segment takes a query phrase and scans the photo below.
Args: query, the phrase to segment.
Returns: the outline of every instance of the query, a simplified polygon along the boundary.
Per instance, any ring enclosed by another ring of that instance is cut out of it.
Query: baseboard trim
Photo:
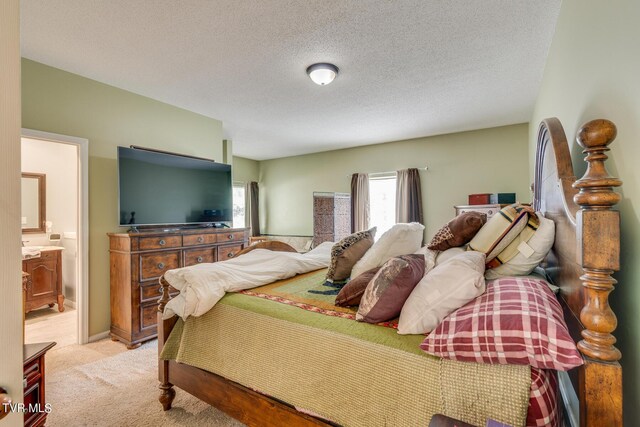
[[[90,336],[88,341],[91,343],[92,342],[98,341],[109,337],[110,330],[109,332],[108,330],[103,332]]]
[[[73,309],[77,309],[76,302],[69,300],[65,299],[64,304],[64,305]]]

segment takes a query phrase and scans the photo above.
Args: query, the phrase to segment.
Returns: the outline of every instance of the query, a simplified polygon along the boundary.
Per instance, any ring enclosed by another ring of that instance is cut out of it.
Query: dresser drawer
[[[179,257],[180,253],[179,251],[172,251],[170,252],[165,252],[140,255],[140,281],[152,280],[158,278],[168,270],[180,267]]]
[[[157,326],[158,307],[157,304],[147,304],[145,305],[141,305],[140,310],[140,329],[142,330],[155,327]]]
[[[48,260],[53,259],[53,260],[57,259],[59,251],[61,250],[45,250],[41,251],[40,259],[46,259]]]
[[[144,303],[145,302],[157,302],[161,295],[161,291],[160,284],[156,283],[151,283],[147,284],[140,284],[140,301]],[[169,287],[170,295],[172,297],[176,296],[180,292],[173,287]]]
[[[217,239],[216,234],[195,234],[191,235],[183,235],[183,246],[192,246],[210,244],[216,243]]]
[[[242,248],[242,243],[237,245],[231,245],[219,246],[217,249],[217,261],[224,261],[233,258]]]
[[[216,261],[215,248],[208,248],[204,249],[190,249],[184,251],[184,266],[188,266],[195,265],[203,263],[212,263]]]
[[[36,358],[36,359],[30,362],[29,364],[25,365],[23,370],[24,374],[24,379],[26,383],[26,388],[29,388],[39,381],[41,377],[41,373],[40,358]]]
[[[456,216],[466,212],[478,212],[487,214],[487,220],[499,212],[502,208],[502,206],[498,204],[493,205],[473,205],[455,206]]]
[[[162,236],[158,237],[139,237],[139,246],[140,250],[160,249],[167,248],[171,248],[180,247],[182,244],[182,236]]]
[[[236,241],[243,241],[244,239],[244,232],[229,232],[227,233],[221,233],[217,235],[217,242],[220,243]]]

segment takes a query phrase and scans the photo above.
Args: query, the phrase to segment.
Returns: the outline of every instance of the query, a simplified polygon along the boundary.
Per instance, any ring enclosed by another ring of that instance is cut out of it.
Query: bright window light
[[[233,228],[245,228],[245,212],[246,208],[245,195],[245,188],[243,184],[233,184]]]
[[[374,240],[378,240],[381,235],[389,229],[396,223],[395,216],[396,186],[396,174],[389,176],[370,178],[369,182],[370,202],[370,227],[377,226],[377,231]]]

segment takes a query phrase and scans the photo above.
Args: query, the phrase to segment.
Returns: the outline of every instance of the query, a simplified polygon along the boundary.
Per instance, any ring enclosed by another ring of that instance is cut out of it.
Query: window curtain
[[[418,169],[414,168],[402,170],[397,171],[396,194],[396,222],[401,223],[418,222],[424,224],[422,203],[420,178]]]
[[[257,182],[249,182],[245,184],[245,197],[246,201],[245,218],[246,225],[252,230],[250,232],[251,236],[260,236],[259,211],[259,188]]]
[[[369,229],[369,180],[367,174],[359,173],[352,174],[351,185],[351,232],[355,232]]]

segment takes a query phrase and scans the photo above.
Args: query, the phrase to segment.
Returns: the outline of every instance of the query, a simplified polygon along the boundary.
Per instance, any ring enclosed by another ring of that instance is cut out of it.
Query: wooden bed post
[[[585,363],[579,374],[581,409],[580,419],[583,426],[622,426],[622,371],[618,361],[621,357],[620,351],[614,346],[616,339],[612,334],[617,325],[617,319],[608,302],[608,297],[617,282],[611,275],[620,268],[620,214],[611,208],[620,201],[621,196],[612,189],[623,184],[620,180],[609,175],[604,163],[608,157],[605,153],[616,136],[616,126],[608,120],[594,120],[585,124],[577,133],[577,141],[583,147],[588,168],[584,176],[573,184],[580,191],[573,199],[581,208],[577,214],[578,262],[582,265],[584,273],[580,278],[585,289],[585,304],[580,314],[580,320],[585,328],[582,332],[583,339],[578,343],[578,348],[585,357]]]
[[[163,320],[162,316],[166,305],[171,298],[169,291],[170,286],[163,276],[159,279],[161,296],[158,307],[158,357],[159,357],[172,329],[177,320],[177,316],[172,317],[171,319]],[[159,359],[158,358],[159,365],[158,378],[160,383],[159,387],[161,391],[159,398],[160,403],[165,411],[170,410],[176,393],[173,385],[169,381],[169,361]]]

